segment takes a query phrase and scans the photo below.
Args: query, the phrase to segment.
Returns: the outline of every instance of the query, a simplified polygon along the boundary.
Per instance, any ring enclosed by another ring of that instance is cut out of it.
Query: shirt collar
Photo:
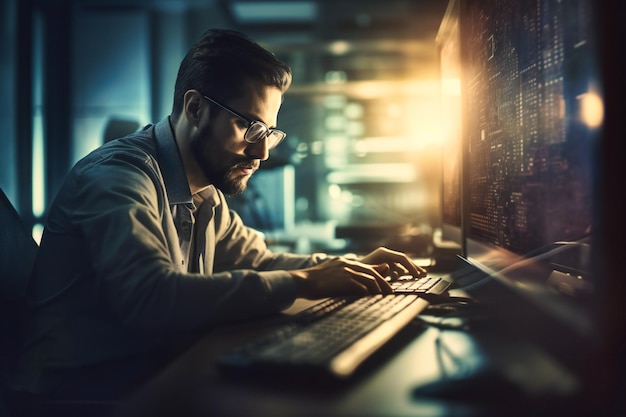
[[[155,126],[155,135],[159,165],[162,173],[170,204],[185,204],[192,203],[192,198],[188,182],[170,121],[168,116],[160,121]]]
[[[215,207],[220,204],[218,193],[216,188],[211,184],[209,187],[203,190],[198,193],[201,199],[211,207]]]
[[[155,134],[159,164],[162,173],[170,204],[190,204],[194,202],[189,188],[189,185],[179,152],[169,117],[160,120],[155,126]],[[217,190],[212,184],[211,186],[199,193],[202,199],[213,207],[219,205],[220,201]]]

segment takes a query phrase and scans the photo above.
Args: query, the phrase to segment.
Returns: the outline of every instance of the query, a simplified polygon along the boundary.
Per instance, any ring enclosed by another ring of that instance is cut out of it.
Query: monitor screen
[[[472,295],[495,308],[499,317],[507,321],[518,331],[533,336],[569,365],[584,367],[581,356],[592,336],[593,324],[588,308],[594,284],[591,265],[595,166],[603,117],[602,84],[597,53],[594,2],[590,0],[461,0],[461,31],[463,122],[463,232],[465,240],[464,260],[484,273],[485,279],[480,279],[468,287]]]
[[[594,64],[590,1],[552,1],[471,0],[466,2],[465,75],[467,96],[466,117],[468,208],[468,238],[522,255],[550,249],[558,242],[566,243],[584,242],[592,230],[592,170],[599,116],[592,107],[599,99],[598,70]]]

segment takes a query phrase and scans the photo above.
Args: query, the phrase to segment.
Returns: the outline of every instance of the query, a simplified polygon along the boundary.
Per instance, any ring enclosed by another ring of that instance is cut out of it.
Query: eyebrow
[[[241,115],[246,117],[244,118],[248,121],[256,121],[264,123],[269,129],[274,129],[278,127],[276,125],[272,126],[268,124],[263,120],[259,117],[253,116],[252,117],[238,113]]]
[[[269,125],[259,117],[253,115],[251,117],[233,109],[233,108],[224,104],[220,103],[213,99],[205,95],[202,95],[211,102],[224,109],[228,111],[235,116],[239,117],[245,120],[249,123],[256,122],[254,121],[261,122],[266,125],[270,129],[275,129],[278,127],[275,125],[273,126]]]

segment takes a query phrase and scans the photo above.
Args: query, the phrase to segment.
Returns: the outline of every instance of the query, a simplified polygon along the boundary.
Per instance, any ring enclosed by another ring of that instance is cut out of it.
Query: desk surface
[[[223,352],[264,331],[272,320],[261,319],[250,322],[216,328],[165,369],[131,400],[124,404],[114,417],[130,417],[170,415],[193,416],[199,415],[218,416],[327,416],[461,416],[484,415],[484,408],[493,409],[498,395],[498,386],[483,386],[492,393],[494,400],[486,405],[415,397],[414,390],[431,382],[463,374],[483,366],[493,366],[522,387],[524,394],[518,404],[506,404],[512,411],[529,402],[526,395],[546,397],[568,397],[577,390],[578,381],[531,345],[504,335],[489,325],[481,325],[474,328],[444,329],[426,324],[419,318],[364,364],[352,379],[336,382],[313,379],[304,374],[249,378],[229,377],[221,374],[216,365],[216,358]],[[441,324],[442,318],[422,314],[423,318]],[[448,317],[448,324],[454,324],[455,317]],[[298,303],[290,313],[304,306]]]

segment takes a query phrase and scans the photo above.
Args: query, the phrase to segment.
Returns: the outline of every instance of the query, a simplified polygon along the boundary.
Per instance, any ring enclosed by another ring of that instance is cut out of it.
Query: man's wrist
[[[300,298],[304,298],[307,293],[308,273],[303,270],[292,270],[288,271],[294,280],[296,289],[296,297]]]

